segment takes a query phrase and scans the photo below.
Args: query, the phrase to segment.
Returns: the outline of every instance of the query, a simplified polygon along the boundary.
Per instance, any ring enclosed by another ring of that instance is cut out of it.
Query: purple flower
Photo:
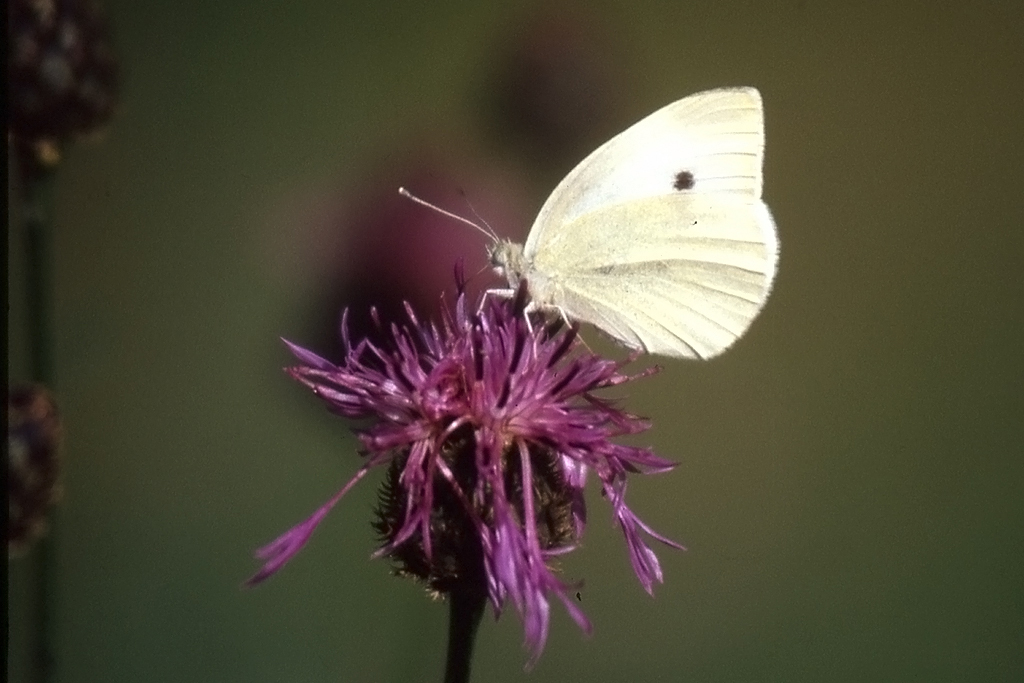
[[[523,313],[523,295],[513,301],[489,297],[478,314],[468,313],[464,294],[460,294],[454,313],[446,313],[440,327],[420,323],[409,308],[409,325],[391,325],[389,347],[350,340],[343,320],[342,335],[345,358],[337,365],[286,341],[301,364],[287,371],[325,401],[331,411],[348,418],[368,419],[370,424],[358,433],[365,463],[349,482],[311,517],[255,553],[265,564],[247,583],[256,585],[277,571],[300,550],[327,513],[372,467],[390,466],[381,491],[375,526],[383,541],[374,556],[390,556],[398,573],[422,580],[432,593],[444,595],[474,582],[483,587],[497,617],[508,599],[524,621],[525,641],[532,665],[542,652],[548,633],[550,596],[556,596],[583,631],[590,633],[591,624],[570,596],[577,588],[559,579],[552,567],[556,557],[573,549],[585,526],[584,484],[589,471],[594,470],[625,538],[634,571],[648,594],[662,578],[661,567],[644,534],[673,547],[682,548],[641,522],[624,502],[628,473],[664,473],[675,466],[647,449],[615,444],[612,438],[644,431],[650,424],[592,393],[651,373],[623,374],[625,363],[604,359],[579,349],[575,329],[553,329],[529,325]]]

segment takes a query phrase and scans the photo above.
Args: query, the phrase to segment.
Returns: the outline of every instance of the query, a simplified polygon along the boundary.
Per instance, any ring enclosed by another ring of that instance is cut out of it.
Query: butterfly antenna
[[[463,198],[472,213],[486,229],[489,235],[494,242],[499,242],[500,238],[494,230],[480,214],[476,210],[472,203],[469,199],[464,190],[460,187],[459,193]]]
[[[403,187],[400,187],[398,191],[400,195],[406,197],[414,202],[436,211],[441,214],[466,224],[484,234],[497,243],[498,238],[488,225],[486,228],[466,218],[448,211],[415,196]]]

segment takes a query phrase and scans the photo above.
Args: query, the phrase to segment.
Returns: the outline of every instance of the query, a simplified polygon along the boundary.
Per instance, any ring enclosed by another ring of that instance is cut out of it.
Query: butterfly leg
[[[516,294],[516,290],[512,289],[504,289],[492,288],[484,291],[478,308],[478,312],[482,310],[489,296],[496,296],[505,299],[510,299],[514,298]]]
[[[535,301],[530,301],[525,308],[524,312],[528,314],[530,313],[537,312],[546,313],[557,312],[567,327],[571,326],[571,322],[564,308],[560,306],[549,304],[539,303]]]
[[[543,314],[549,313],[557,311],[568,329],[572,324],[568,315],[564,308],[560,306],[542,303],[532,300],[526,304],[524,311],[524,316],[529,332],[533,334],[534,330],[530,316],[531,313],[539,312]],[[517,290],[511,289],[489,289],[484,291],[478,311],[482,310],[488,296],[496,296],[505,299],[513,299],[517,294]]]
[[[482,295],[478,313],[482,310],[487,300],[488,296],[494,296],[506,299],[513,299],[517,295],[518,291],[514,289],[486,289]],[[529,316],[530,313],[536,310],[543,310],[542,306],[531,300],[526,306],[524,310],[524,318],[531,336],[535,331]]]
[[[572,327],[572,323],[566,311],[563,307],[557,305],[541,303],[534,301],[530,301],[526,306],[524,312],[526,316],[526,320],[531,333],[533,330],[529,315],[535,312],[539,312],[543,314],[547,314],[555,312],[560,316],[567,329]]]

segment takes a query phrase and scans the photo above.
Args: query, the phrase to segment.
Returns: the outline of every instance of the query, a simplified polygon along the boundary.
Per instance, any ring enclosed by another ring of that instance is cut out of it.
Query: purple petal
[[[252,587],[267,579],[283,567],[305,545],[318,525],[343,496],[374,466],[383,459],[371,458],[350,481],[327,502],[303,522],[293,527],[270,543],[256,550],[254,554],[258,559],[265,560],[263,567],[245,582],[245,586]]]
[[[685,550],[684,547],[655,532],[636,517],[634,513],[627,507],[623,505],[618,508],[616,516],[625,537],[634,571],[645,590],[653,596],[653,582],[663,583],[663,576],[658,559],[653,550],[642,540],[639,528],[658,540],[672,547]]]
[[[336,369],[336,366],[332,363],[314,353],[295,344],[286,339],[282,338],[281,340],[298,360],[305,364],[320,370],[330,371]]]

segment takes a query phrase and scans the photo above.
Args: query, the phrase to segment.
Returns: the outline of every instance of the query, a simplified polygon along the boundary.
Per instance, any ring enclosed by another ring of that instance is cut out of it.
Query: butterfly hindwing
[[[534,295],[540,302],[566,310],[571,317],[589,322],[631,346],[666,355],[708,359],[726,349],[747,329],[765,302],[775,273],[777,253],[774,224],[766,206],[760,200],[742,196],[681,194],[669,197],[650,197],[629,201],[586,214],[561,227],[535,259],[534,268],[538,275]],[[614,226],[615,239],[608,239],[610,226]]]

